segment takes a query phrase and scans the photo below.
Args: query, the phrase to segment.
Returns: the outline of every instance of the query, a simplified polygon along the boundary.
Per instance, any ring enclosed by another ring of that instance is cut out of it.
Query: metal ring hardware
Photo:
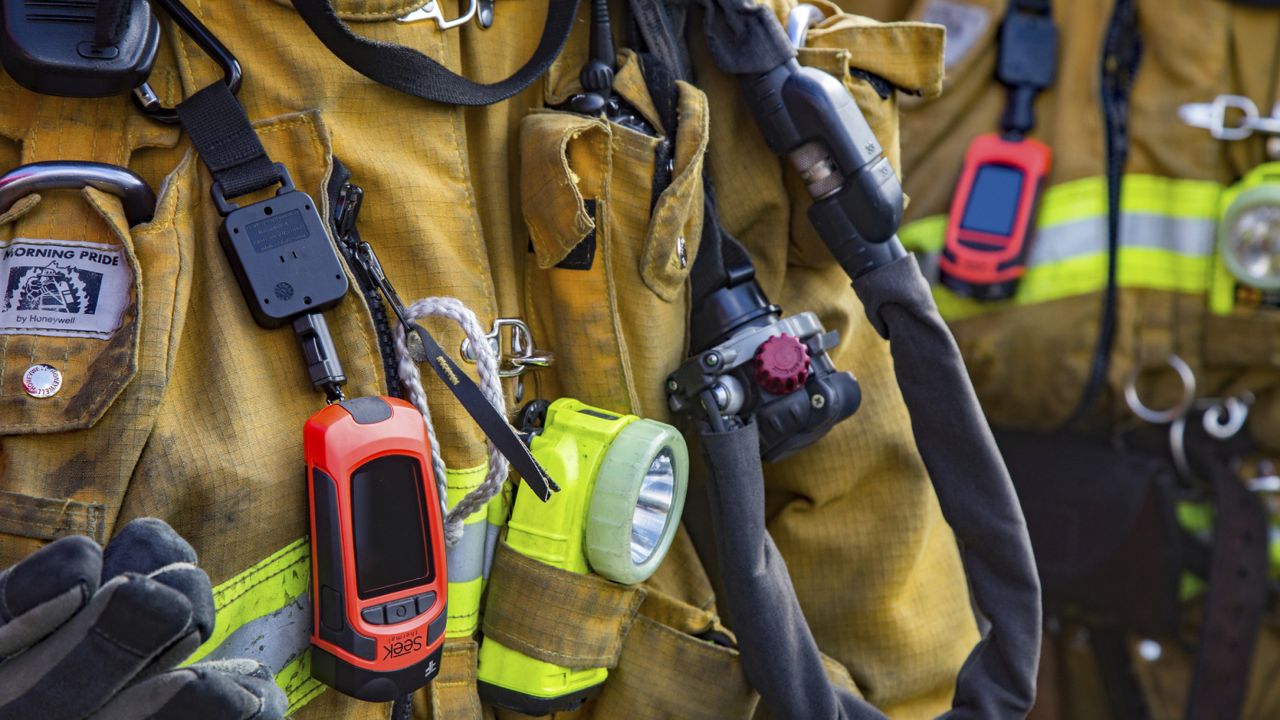
[[[492,331],[486,336],[495,354],[499,359],[499,377],[507,378],[520,376],[529,368],[547,367],[554,362],[554,353],[535,348],[531,331],[525,322],[517,318],[497,318],[494,322]],[[476,363],[476,357],[469,339],[464,339],[460,349],[461,358],[468,363]],[[504,328],[508,331],[507,352],[503,350]]]
[[[1163,424],[1170,423],[1185,415],[1191,408],[1195,400],[1196,388],[1196,378],[1190,366],[1177,354],[1170,354],[1165,362],[1177,373],[1183,385],[1182,396],[1176,404],[1165,410],[1152,409],[1142,401],[1136,387],[1138,368],[1131,370],[1124,382],[1124,397],[1129,408],[1137,417],[1151,424]]]
[[[22,197],[44,190],[76,189],[89,186],[121,198],[125,216],[131,226],[149,221],[153,216],[156,203],[156,195],[141,177],[124,167],[103,163],[79,161],[50,161],[33,163],[16,168],[0,177],[0,213],[6,212]]]

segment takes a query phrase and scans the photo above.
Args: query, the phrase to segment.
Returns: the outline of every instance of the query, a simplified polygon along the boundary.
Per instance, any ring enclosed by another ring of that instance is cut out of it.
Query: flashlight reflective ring
[[[587,517],[586,552],[590,566],[597,574],[622,584],[634,584],[644,581],[656,571],[674,538],[687,487],[688,452],[682,437],[672,426],[646,419],[638,419],[622,429],[605,455],[598,474]]]
[[[1228,205],[1219,224],[1219,251],[1224,263],[1233,276],[1245,285],[1267,291],[1280,290],[1280,185],[1269,182],[1242,190]]]
[[[689,458],[683,437],[670,425],[629,415],[616,414],[567,398],[548,405],[541,429],[529,440],[532,454],[562,489],[545,503],[521,487],[516,493],[505,539],[510,549],[547,565],[582,575],[592,571],[610,580],[626,584],[640,583],[656,572],[676,533],[686,494]],[[480,648],[477,679],[481,697],[492,705],[534,716],[574,709],[594,695],[609,674],[606,668],[568,668],[530,657],[487,637]]]

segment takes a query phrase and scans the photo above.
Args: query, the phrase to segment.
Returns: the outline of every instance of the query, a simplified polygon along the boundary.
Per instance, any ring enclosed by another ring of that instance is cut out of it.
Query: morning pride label
[[[0,334],[109,338],[120,326],[129,301],[132,274],[122,247],[96,243],[71,241],[35,240],[19,238],[0,246]]]

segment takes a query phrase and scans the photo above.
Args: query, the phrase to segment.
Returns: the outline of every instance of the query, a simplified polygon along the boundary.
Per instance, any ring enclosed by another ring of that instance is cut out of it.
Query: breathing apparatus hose
[[[1041,639],[1041,593],[1025,523],[1013,486],[977,399],[956,343],[939,314],[915,259],[901,251],[895,232],[901,216],[901,192],[885,191],[884,165],[869,160],[860,170],[862,178],[850,172],[844,190],[819,197],[809,215],[823,239],[850,276],[871,324],[889,342],[897,381],[910,416],[914,438],[946,519],[957,537],[975,604],[990,626],[959,671],[950,718],[1023,718],[1033,705]],[[753,425],[743,427],[719,431],[703,427],[702,442],[710,470],[708,493],[724,602],[739,643],[744,670],[770,712],[785,717],[881,718],[884,714],[867,702],[831,685],[825,674],[816,643],[805,621],[784,563],[764,525],[763,478]],[[740,76],[749,92],[767,76],[798,72],[794,51],[773,12],[748,0],[702,0],[709,51],[720,70]],[[797,148],[786,139],[787,132],[803,135],[800,123],[813,120],[781,110],[783,92],[777,87],[747,99],[772,149],[786,155]],[[831,127],[830,113],[810,123],[815,127]],[[836,113],[847,125],[850,102]],[[640,27],[647,42],[657,34]]]

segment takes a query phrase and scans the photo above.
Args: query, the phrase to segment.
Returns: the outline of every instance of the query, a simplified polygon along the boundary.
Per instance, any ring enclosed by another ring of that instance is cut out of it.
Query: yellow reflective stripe
[[[1214,241],[1222,186],[1212,181],[1185,180],[1146,175],[1126,175],[1122,189],[1121,246],[1118,261],[1118,282],[1121,287],[1142,288],[1189,293],[1205,293],[1217,286]],[[1102,290],[1106,281],[1106,178],[1092,177],[1057,185],[1045,191],[1037,220],[1037,235],[1015,297],[1004,302],[980,302],[956,296],[941,285],[934,288],[935,299],[942,314],[949,319],[959,319],[1011,306],[1039,303]],[[924,254],[940,253],[945,239],[946,215],[936,215],[914,221],[903,227],[899,235],[908,249]]]
[[[978,301],[958,296],[940,285],[932,288],[940,313],[949,320],[957,320],[1003,308],[1040,303],[1098,291],[1106,284],[1107,256],[1100,253],[1029,268],[1021,280],[1015,296],[1009,300],[996,302]],[[1214,259],[1209,256],[1194,257],[1158,249],[1138,247],[1123,248],[1118,269],[1118,283],[1121,287],[1155,289],[1175,292],[1198,293],[1204,292]]]
[[[449,582],[448,615],[446,629],[446,637],[469,637],[478,628],[479,620],[485,545],[488,523],[487,504],[465,518],[463,536],[457,545],[450,549],[448,561]],[[447,479],[447,499],[449,507],[455,507],[467,494],[481,485],[485,478],[488,468],[487,464],[454,474],[450,472]]]
[[[278,612],[308,592],[310,587],[310,540],[304,537],[293,542],[213,589],[214,602],[217,613],[214,632],[209,639],[188,658],[187,663],[197,662],[218,649],[240,628]],[[271,668],[276,674],[276,682],[286,693],[291,714],[324,691],[324,686],[309,676],[310,655],[304,646],[297,649],[296,655],[283,669]],[[263,642],[271,642],[274,638],[264,637]]]
[[[188,662],[196,662],[218,647],[239,627],[284,608],[289,602],[308,591],[310,579],[310,549],[308,537],[297,540],[227,581],[214,588],[213,593],[217,612],[215,629],[211,636],[190,658]]]
[[[288,699],[288,715],[298,712],[301,708],[327,690],[327,686],[312,677],[310,673],[311,657],[309,648],[275,674],[275,681],[285,692]]]
[[[484,578],[478,576],[468,581],[449,583],[448,614],[446,629],[446,638],[470,637],[479,626],[479,612],[484,584]]]

